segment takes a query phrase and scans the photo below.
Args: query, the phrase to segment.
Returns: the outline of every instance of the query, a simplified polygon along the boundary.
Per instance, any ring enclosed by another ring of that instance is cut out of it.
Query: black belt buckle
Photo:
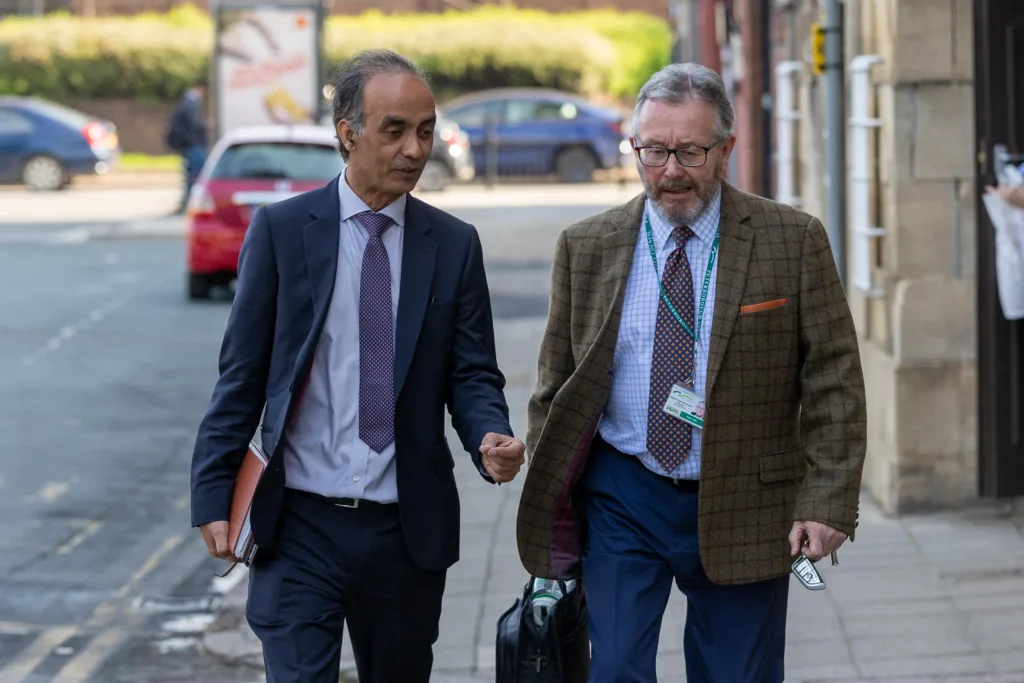
[[[699,492],[699,479],[672,478],[673,483],[677,489],[690,492]]]

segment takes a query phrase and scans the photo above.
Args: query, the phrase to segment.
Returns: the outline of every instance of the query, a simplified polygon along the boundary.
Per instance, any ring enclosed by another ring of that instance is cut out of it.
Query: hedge
[[[440,15],[384,15],[374,11],[355,17],[329,17],[325,27],[324,44],[327,60],[333,64],[366,47],[390,47],[412,57],[426,69],[437,92],[444,95],[496,86],[541,86],[568,90],[591,96],[601,93],[618,98],[631,98],[647,78],[670,58],[670,34],[666,23],[650,15],[604,10],[555,14],[540,11],[495,7],[466,12],[450,12]],[[40,18],[11,18],[0,20],[0,94],[31,94],[60,101],[117,97],[164,101],[176,98],[187,85],[207,75],[213,39],[211,20],[202,12],[186,5],[166,13],[89,19],[56,14]]]

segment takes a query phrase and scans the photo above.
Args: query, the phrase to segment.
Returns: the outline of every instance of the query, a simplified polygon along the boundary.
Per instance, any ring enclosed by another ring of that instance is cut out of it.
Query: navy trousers
[[[784,678],[784,655],[789,576],[745,585],[717,586],[708,581],[699,557],[697,524],[698,494],[648,470],[637,458],[622,454],[597,438],[589,466],[581,482],[588,523],[588,535],[583,562],[592,649],[590,683],[654,683],[656,679],[656,658],[663,616],[674,581],[687,598],[687,614],[683,645],[688,683],[781,683]]]
[[[251,567],[246,619],[262,643],[268,683],[337,683],[344,624],[348,624],[360,683],[425,683],[429,682],[447,572],[426,572],[414,564],[404,542],[397,505],[371,505],[345,509],[287,489],[276,546],[271,550],[259,550]]]

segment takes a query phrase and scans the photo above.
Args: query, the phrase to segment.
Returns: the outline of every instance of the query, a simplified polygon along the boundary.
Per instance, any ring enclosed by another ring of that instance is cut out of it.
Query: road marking
[[[60,644],[75,634],[75,627],[62,626],[45,630],[26,648],[16,656],[8,666],[0,672],[0,683],[20,683],[29,676],[34,669]]]
[[[56,550],[57,554],[65,555],[70,553],[81,544],[90,536],[96,533],[102,525],[102,522],[91,520],[76,520],[77,524],[84,527]]]
[[[34,497],[48,503],[52,503],[67,493],[70,487],[69,482],[47,482]]]
[[[56,351],[67,342],[130,301],[133,294],[112,300],[105,305],[92,310],[78,322],[70,325],[66,325],[40,347],[33,352],[21,359],[22,365],[30,366],[41,360],[48,354]]]
[[[54,678],[52,683],[85,683],[127,638],[127,632],[120,627],[113,627],[99,633],[78,655],[71,658],[61,669]]]
[[[124,597],[131,590],[147,575],[159,566],[162,559],[180,545],[184,539],[184,534],[178,534],[168,538],[161,545],[143,564],[117,592],[117,597]]]
[[[17,622],[0,622],[0,634],[7,635],[26,635],[35,631],[37,627],[35,627],[29,624]]]

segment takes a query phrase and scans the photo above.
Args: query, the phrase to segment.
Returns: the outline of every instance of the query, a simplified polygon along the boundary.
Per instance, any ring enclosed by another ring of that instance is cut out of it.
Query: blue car
[[[26,185],[30,189],[36,191],[53,191],[65,188],[74,176],[106,173],[116,164],[120,151],[116,127],[109,121],[100,120],[64,106],[36,98],[22,97],[0,97],[0,182]]]
[[[540,176],[554,174],[563,182],[587,182],[597,169],[613,169],[630,164],[632,151],[628,141],[628,126],[622,114],[615,110],[597,105],[570,93],[544,89],[510,89],[482,91],[451,100],[441,107],[445,115],[468,134],[477,177],[486,177],[488,173],[488,148],[497,152],[490,159],[496,163],[497,176]],[[494,132],[488,145],[488,130],[492,125]]]

